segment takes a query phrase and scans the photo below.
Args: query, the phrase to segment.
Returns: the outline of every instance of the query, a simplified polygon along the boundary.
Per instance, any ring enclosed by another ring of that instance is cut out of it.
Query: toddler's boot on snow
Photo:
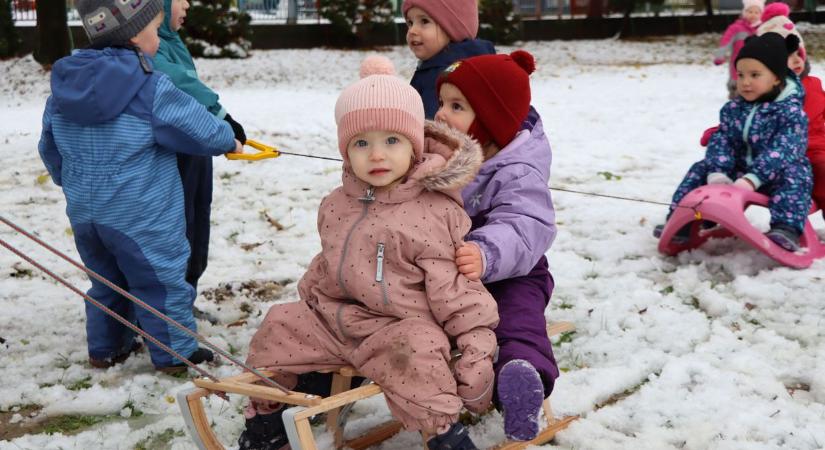
[[[544,390],[542,381],[538,372],[527,360],[515,359],[505,364],[500,371],[497,380],[497,394],[504,418],[505,435],[508,439],[518,441],[528,441],[534,439],[539,433],[539,417],[544,399]]]
[[[238,439],[239,450],[289,450],[290,448],[282,418],[283,408],[275,413],[267,414],[257,414],[250,419],[246,419],[246,427]]]
[[[795,230],[790,227],[783,225],[772,226],[766,235],[769,239],[784,249],[790,252],[796,252],[800,247],[799,242],[800,234]]]
[[[133,354],[139,352],[143,346],[141,342],[137,340],[134,340],[129,350],[119,355],[110,358],[100,359],[89,357],[89,362],[92,367],[105,369],[124,362],[127,359]]]
[[[478,450],[478,448],[469,437],[469,433],[465,427],[459,422],[452,424],[449,430],[441,434],[436,435],[427,442],[427,446],[429,450]]]
[[[214,359],[214,355],[212,351],[204,348],[199,348],[189,356],[188,360],[195,364],[199,364],[205,362],[212,362]],[[171,375],[177,375],[186,372],[188,366],[182,363],[183,364],[161,367],[156,367],[156,370]]]

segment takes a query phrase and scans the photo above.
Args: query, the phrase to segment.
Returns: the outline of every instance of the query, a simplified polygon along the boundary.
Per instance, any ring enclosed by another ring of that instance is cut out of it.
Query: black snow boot
[[[213,352],[205,348],[199,348],[189,356],[188,360],[195,364],[199,364],[205,362],[211,362],[214,360],[214,356]],[[188,366],[182,363],[181,364],[162,367],[156,367],[156,370],[171,375],[178,375],[187,371]]]
[[[289,444],[282,418],[283,409],[274,413],[262,415],[258,414],[245,422],[246,427],[240,436],[238,442],[239,446],[239,450],[289,450]]]
[[[432,438],[427,443],[428,450],[479,450],[470,438],[468,430],[459,421],[451,426],[449,430]]]

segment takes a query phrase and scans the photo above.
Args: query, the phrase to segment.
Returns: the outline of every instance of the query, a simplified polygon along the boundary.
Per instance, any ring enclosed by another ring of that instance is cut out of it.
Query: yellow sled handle
[[[280,152],[275,147],[269,146],[254,140],[248,139],[245,145],[249,146],[259,151],[255,153],[228,153],[225,155],[228,160],[241,160],[256,161],[280,156]]]

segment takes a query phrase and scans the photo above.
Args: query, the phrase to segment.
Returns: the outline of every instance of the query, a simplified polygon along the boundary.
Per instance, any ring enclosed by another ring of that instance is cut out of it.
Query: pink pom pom
[[[779,16],[789,16],[790,10],[789,6],[787,4],[780,2],[776,2],[770,4],[766,6],[761,17],[762,23],[774,17]]]
[[[360,67],[360,77],[363,78],[373,75],[395,75],[395,69],[393,63],[386,57],[378,55],[372,55],[366,58],[365,58]]]
[[[534,57],[526,51],[522,50],[518,50],[510,54],[510,56],[528,75],[533,73],[536,69]]]

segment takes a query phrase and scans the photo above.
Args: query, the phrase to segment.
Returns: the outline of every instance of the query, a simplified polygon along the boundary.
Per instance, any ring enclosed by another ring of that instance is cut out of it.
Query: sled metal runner
[[[326,412],[326,430],[332,434],[336,449],[347,448],[361,450],[378,444],[390,438],[402,430],[401,423],[393,420],[380,425],[353,439],[344,439],[344,421],[339,420],[343,408],[353,403],[382,393],[381,387],[376,384],[368,384],[349,390],[352,378],[360,374],[352,367],[345,366],[332,371],[333,375],[331,395],[325,398],[319,396],[290,391],[284,391],[268,386],[261,386],[255,382],[260,380],[251,374],[245,373],[216,381],[200,378],[193,380],[196,387],[178,393],[178,401],[191,437],[200,450],[222,450],[226,449],[210,427],[203,400],[213,394],[237,394],[284,403],[283,419],[292,450],[318,450],[309,421],[312,417]],[[508,441],[494,447],[495,450],[520,450],[532,445],[541,445],[551,441],[557,432],[567,427],[576,417],[554,418],[549,399],[545,399],[543,404],[546,426],[535,439],[525,442]],[[575,330],[575,326],[567,321],[547,326],[548,337]],[[273,372],[260,371],[267,376]]]
[[[697,248],[713,237],[737,237],[781,264],[796,269],[808,268],[814,260],[825,257],[825,244],[820,241],[809,220],[806,220],[803,233],[800,238],[800,250],[796,252],[787,251],[776,244],[751,224],[745,216],[745,210],[752,205],[768,207],[768,196],[752,191],[748,191],[729,185],[703,185],[688,193],[682,200],[664,227],[658,246],[659,252],[669,255],[675,255],[683,251]],[[679,230],[690,224],[690,235],[685,243],[677,243],[672,240]],[[708,229],[703,229],[702,220],[715,222],[718,226]],[[809,215],[817,211],[817,207],[813,205]]]

